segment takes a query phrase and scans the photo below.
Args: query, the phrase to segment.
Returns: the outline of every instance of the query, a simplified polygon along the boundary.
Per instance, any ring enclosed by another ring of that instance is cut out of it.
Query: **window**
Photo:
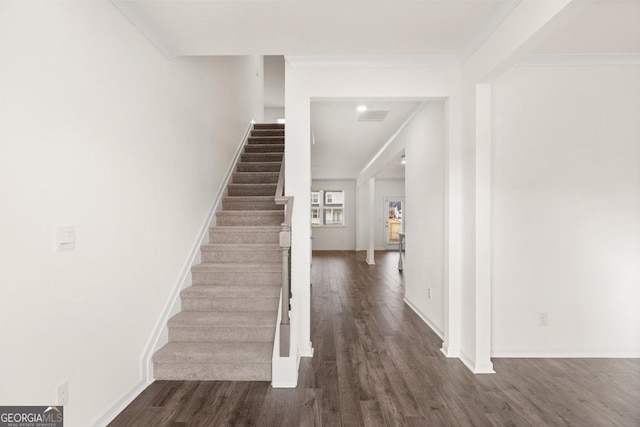
[[[314,226],[344,226],[344,190],[315,190],[311,192],[311,224]]]
[[[322,198],[321,193],[323,192],[319,191],[312,191],[311,194],[311,204],[314,205],[319,205],[320,203],[320,199]]]
[[[320,225],[321,223],[320,210],[319,208],[312,208],[311,211],[311,221],[312,225]]]

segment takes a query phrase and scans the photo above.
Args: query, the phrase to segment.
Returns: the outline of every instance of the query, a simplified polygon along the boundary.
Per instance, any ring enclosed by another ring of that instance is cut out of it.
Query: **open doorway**
[[[386,250],[397,250],[399,243],[399,233],[404,232],[404,223],[403,219],[405,202],[403,197],[384,197],[384,210],[383,215],[385,215],[384,228],[383,232],[384,240],[384,246]]]

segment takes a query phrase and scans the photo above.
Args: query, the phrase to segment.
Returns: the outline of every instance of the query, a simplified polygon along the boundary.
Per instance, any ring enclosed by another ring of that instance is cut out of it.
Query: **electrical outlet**
[[[548,316],[546,312],[541,312],[543,313],[538,313],[538,325],[541,326],[547,326],[548,324]]]
[[[61,406],[68,404],[69,400],[69,385],[68,381],[65,381],[64,383],[58,386],[58,405]]]
[[[431,300],[431,288],[428,288],[427,296],[429,300],[430,298]]]

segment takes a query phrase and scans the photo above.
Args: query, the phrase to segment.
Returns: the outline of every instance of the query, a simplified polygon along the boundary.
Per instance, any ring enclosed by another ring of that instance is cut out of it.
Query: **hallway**
[[[152,384],[122,413],[112,422],[110,426],[196,426],[245,425],[272,426],[347,425],[472,426],[611,426],[640,426],[640,359],[494,359],[496,375],[473,375],[458,359],[446,359],[440,352],[441,340],[402,302],[403,280],[397,269],[397,252],[376,252],[376,266],[366,265],[363,253],[348,251],[323,251],[313,253],[312,322],[312,340],[315,351],[313,359],[302,359],[298,387],[294,389],[272,389],[268,382],[199,382],[159,381]]]

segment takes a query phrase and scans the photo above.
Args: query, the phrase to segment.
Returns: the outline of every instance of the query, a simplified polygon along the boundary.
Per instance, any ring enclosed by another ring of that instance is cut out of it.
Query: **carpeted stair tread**
[[[233,263],[202,263],[192,267],[192,272],[236,272],[240,271],[245,272],[267,273],[272,272],[278,273],[282,272],[282,265],[270,263],[251,264]]]
[[[206,287],[192,286],[185,289],[181,292],[181,298],[216,298],[220,299],[229,298],[244,298],[259,297],[278,298],[281,290],[281,286],[245,285],[243,286],[210,286]]]
[[[279,176],[279,172],[234,172],[232,176],[233,184],[254,184],[273,183],[277,184]]]
[[[209,233],[224,232],[240,232],[263,233],[271,233],[280,231],[280,226],[217,226],[213,227],[209,227]]]
[[[285,153],[241,153],[241,162],[271,162],[282,161],[283,155]]]
[[[285,149],[283,144],[259,144],[255,143],[246,145],[244,153],[283,153]]]
[[[273,343],[256,343],[252,342],[244,343],[198,343],[170,342],[153,355],[153,362],[160,362],[218,364],[236,364],[240,362],[249,363],[271,363]]]
[[[229,286],[192,286],[186,289],[181,292],[181,311],[188,311],[215,312],[237,312],[241,311],[260,312],[266,311],[271,312],[278,309],[281,286],[272,285],[248,285]]]
[[[285,133],[284,129],[254,129],[251,134],[253,136],[283,136],[286,134]]]
[[[260,216],[264,215],[275,216],[282,216],[283,214],[282,212],[274,210],[247,211],[238,211],[229,210],[225,211],[220,211],[215,214],[222,216]]]
[[[281,224],[284,219],[284,210],[223,210],[216,213],[216,223],[222,225],[276,225]]]
[[[245,163],[241,162],[237,164],[237,172],[280,172],[281,162],[251,162]]]
[[[200,250],[207,251],[280,251],[280,247],[279,244],[264,244],[260,243],[254,244],[255,243],[243,244],[219,243],[210,243],[202,246]]]
[[[282,123],[273,123],[269,122],[271,123],[255,123],[254,125],[254,129],[284,129],[286,124]]]
[[[281,249],[279,244],[269,243],[213,243],[201,246],[202,262],[221,263],[254,263],[258,262],[263,263],[282,263]]]
[[[248,138],[248,145],[267,144],[265,145],[276,144],[284,144],[285,140],[284,136],[253,136]]]
[[[273,226],[219,226],[211,228],[209,232],[209,243],[279,243],[279,239],[280,225]]]
[[[250,210],[284,210],[284,205],[280,205],[276,204],[273,196],[225,196],[222,201],[223,210],[241,210],[245,211]]]
[[[168,327],[203,327],[212,328],[235,327],[262,327],[275,328],[277,315],[277,305],[273,311],[251,312],[214,312],[184,311],[177,314],[168,321]]]
[[[265,195],[274,196],[277,188],[277,183],[271,184],[228,184],[228,192],[229,196],[254,196]]]

